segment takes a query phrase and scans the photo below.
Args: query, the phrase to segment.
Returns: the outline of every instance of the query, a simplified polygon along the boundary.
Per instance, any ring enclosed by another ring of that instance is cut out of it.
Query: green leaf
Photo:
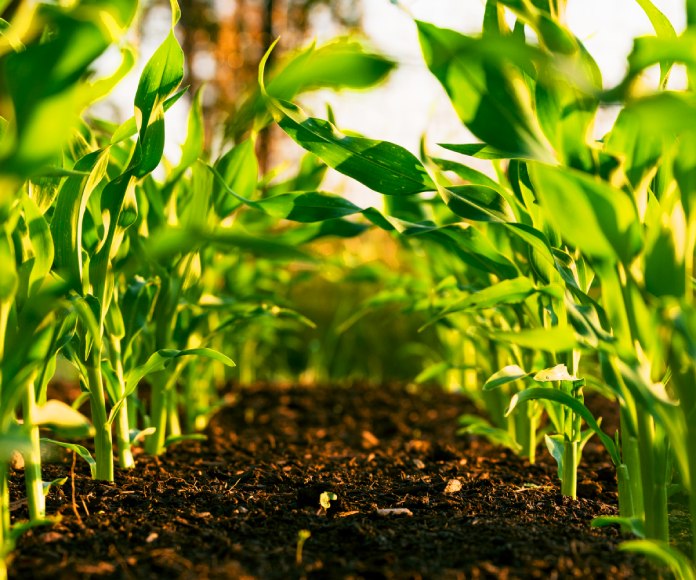
[[[78,444],[68,443],[58,441],[46,438],[42,438],[41,441],[54,444],[74,452],[87,462],[90,468],[91,474],[93,479],[96,478],[96,470],[97,466],[96,462],[89,451],[83,446]]]
[[[273,113],[277,123],[288,135],[302,147],[316,155],[332,168],[360,182],[377,192],[387,195],[408,195],[435,190],[436,186],[419,160],[407,150],[392,143],[343,134],[327,121],[307,117],[295,104],[285,102],[272,101]]]
[[[250,199],[256,190],[258,181],[259,166],[255,151],[255,144],[253,138],[248,138],[235,146],[216,162],[215,168],[230,190],[242,198]],[[229,195],[227,190],[223,188],[216,182],[214,189],[214,196],[216,212],[221,217],[227,217],[239,204],[239,199]]]
[[[448,208],[456,215],[465,219],[474,221],[495,222],[503,222],[510,221],[512,213],[504,197],[500,195],[497,187],[491,187],[483,185],[463,185],[461,186],[440,187],[439,192]]]
[[[136,54],[135,49],[129,46],[124,46],[121,50],[122,61],[117,70],[108,77],[97,80],[88,84],[84,91],[84,101],[87,106],[108,96],[121,80],[130,72],[135,64],[136,58]]]
[[[89,420],[81,413],[59,400],[52,399],[35,409],[34,424],[51,429],[56,436],[71,438],[86,437],[93,434],[93,428]]]
[[[459,117],[471,132],[487,144],[514,157],[527,157],[552,163],[554,155],[536,120],[531,92],[525,81],[525,76],[535,77],[535,62],[543,57],[539,51],[512,38],[499,36],[487,36],[480,38],[468,37],[452,30],[443,29],[421,21],[417,21],[420,42],[427,65],[446,90]]]
[[[17,291],[19,283],[19,279],[16,267],[16,260],[12,241],[8,233],[3,228],[0,232],[0,305],[4,304],[10,304]]]
[[[502,445],[519,454],[522,448],[513,437],[505,430],[494,426],[481,417],[473,415],[462,415],[458,420],[460,427],[457,432],[458,435],[467,434],[483,437],[495,444]]]
[[[450,362],[442,361],[430,365],[421,371],[413,381],[417,384],[421,384],[426,383],[439,377],[451,368]],[[351,319],[343,323],[340,328],[343,330],[352,324],[353,320]]]
[[[546,210],[548,219],[555,223],[565,239],[571,244],[590,256],[629,263],[642,247],[641,230],[636,207],[632,199],[625,193],[600,180],[568,168],[553,167],[535,163],[530,169],[536,192]]]
[[[276,239],[270,239],[254,236],[239,230],[187,228],[168,228],[150,237],[148,243],[144,249],[150,259],[157,261],[169,260],[177,254],[188,253],[204,245],[227,250],[239,250],[263,257],[281,260],[311,260],[309,255],[293,245]]]
[[[135,97],[136,121],[139,131],[139,146],[136,158],[136,176],[141,177],[154,170],[160,162],[164,148],[164,101],[176,90],[183,78],[184,54],[172,30],[150,59],[143,70]]]
[[[298,55],[291,57],[290,62],[280,63],[278,70],[267,85],[268,94],[278,99],[289,100],[300,93],[321,88],[339,89],[343,88],[360,89],[368,88],[383,80],[396,65],[392,60],[370,51],[359,42],[350,38],[340,38],[320,47],[310,46]]]
[[[483,390],[486,391],[492,390],[505,384],[529,377],[531,373],[527,373],[517,365],[507,365],[489,377],[483,385]]]
[[[68,477],[58,478],[53,480],[49,482],[43,481],[42,483],[44,496],[47,496],[50,491],[52,487],[60,487],[68,481]]]
[[[464,144],[446,144],[440,143],[439,146],[451,151],[476,158],[490,160],[509,159],[512,155],[508,152],[503,151],[482,143]],[[526,155],[520,155],[519,158],[526,158]]]
[[[364,89],[374,85],[384,79],[395,66],[393,61],[366,48],[362,43],[350,38],[340,38],[320,47],[312,45],[298,53],[282,59],[271,71],[267,85],[267,93],[278,100],[290,100],[302,93],[323,88],[336,90],[341,89]],[[257,90],[243,103],[239,111],[230,118],[228,130],[237,141],[255,124],[257,131],[268,122],[265,107],[260,90]]]
[[[631,540],[623,543],[619,546],[619,550],[643,554],[643,555],[650,556],[669,568],[678,580],[692,580],[696,579],[696,570],[690,560],[678,550],[667,543],[654,540],[642,539],[640,540]]]
[[[146,327],[151,317],[157,295],[159,291],[159,286],[155,281],[147,280],[136,276],[130,283],[125,291],[121,296],[121,309],[125,333],[121,343],[124,358],[129,355],[132,343],[136,338]]]
[[[502,304],[518,304],[537,291],[533,282],[529,278],[523,277],[518,277],[499,282],[471,294],[464,299],[458,300],[444,310],[440,315],[444,315],[464,310],[475,309],[476,310],[495,307]]]
[[[232,367],[236,366],[234,362],[227,356],[213,349],[207,348],[194,348],[185,350],[167,349],[162,349],[151,355],[145,363],[134,368],[127,372],[124,378],[125,382],[125,391],[121,398],[114,404],[109,415],[108,424],[113,422],[126,399],[135,392],[141,379],[152,373],[162,371],[177,358],[188,356],[199,356],[220,362],[225,365]]]
[[[208,437],[206,435],[198,433],[192,433],[194,434],[171,435],[166,438],[164,444],[165,448],[180,442],[187,441],[207,441]]]
[[[563,435],[558,434],[554,435],[545,435],[544,437],[547,448],[549,452],[557,464],[557,475],[562,481],[564,470],[563,471],[565,442]]]
[[[109,160],[109,149],[95,151],[83,157],[76,163],[75,168],[81,174],[68,177],[61,188],[56,201],[51,226],[52,237],[55,243],[55,268],[68,282],[75,291],[82,294],[83,270],[82,250],[83,236],[83,220],[90,196],[95,192],[106,173]]]
[[[363,210],[349,201],[339,196],[322,192],[305,192],[301,193],[288,193],[264,199],[258,202],[258,206],[272,216],[299,222],[306,223],[329,220],[359,213]]]
[[[636,1],[648,17],[653,27],[658,38],[677,39],[677,34],[670,21],[653,3],[651,0],[636,0]],[[660,85],[665,86],[671,67],[673,63],[668,61],[662,61],[660,64],[661,75],[660,73]]]
[[[506,412],[506,416],[510,414],[515,408],[520,403],[531,400],[546,400],[561,404],[572,410],[575,414],[580,416],[587,424],[598,436],[607,450],[615,466],[617,466],[621,463],[618,449],[613,439],[604,433],[590,411],[582,402],[563,391],[557,389],[541,387],[534,387],[514,394]]]
[[[29,280],[29,294],[32,295],[38,292],[50,270],[53,263],[54,255],[54,245],[49,226],[37,205],[29,196],[23,196],[22,201],[22,205],[28,228],[28,232],[33,252],[33,263]]]
[[[577,344],[575,336],[572,328],[568,327],[553,326],[549,328],[536,328],[524,330],[517,332],[493,332],[489,335],[495,340],[513,343],[525,348],[550,352],[564,352],[576,348]]]
[[[611,525],[620,525],[624,529],[629,531],[636,536],[640,538],[645,538],[645,526],[644,522],[641,518],[616,516],[600,516],[593,519],[591,522],[591,527],[605,527]]]
[[[646,290],[655,297],[664,297],[668,296],[679,297],[683,296],[686,290],[687,281],[684,251],[679,228],[671,228],[660,222],[648,248],[645,252],[645,268],[644,273]]]
[[[85,18],[76,11],[54,12],[51,17],[51,34],[39,35],[41,41],[33,41],[22,50],[8,55],[2,62],[3,73],[14,116],[15,139],[11,151],[0,151],[0,166],[5,173],[8,169],[19,175],[28,175],[57,159],[63,146],[71,136],[71,131],[78,124],[82,103],[76,92],[92,63],[107,47],[111,40],[96,19]],[[3,158],[7,152],[9,159],[6,166]],[[107,7],[104,16],[108,16]]]

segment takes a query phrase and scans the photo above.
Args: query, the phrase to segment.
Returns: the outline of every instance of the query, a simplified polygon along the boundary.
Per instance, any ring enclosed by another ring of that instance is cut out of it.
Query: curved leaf
[[[621,463],[618,449],[613,439],[604,433],[588,408],[579,400],[564,392],[556,389],[539,387],[533,387],[520,392],[513,395],[509,406],[506,412],[506,416],[510,414],[519,403],[531,400],[536,400],[540,399],[555,402],[570,408],[575,414],[580,416],[587,424],[598,436],[609,453],[613,463],[617,466]]]
[[[489,377],[483,385],[483,390],[486,391],[492,390],[505,384],[529,377],[530,373],[525,372],[522,368],[517,365],[507,365]]]
[[[295,141],[301,146],[316,155],[332,168],[356,180],[377,192],[387,195],[408,195],[435,190],[436,186],[419,160],[407,150],[392,143],[343,134],[328,121],[307,117],[296,105],[286,102],[272,101],[273,113],[279,126]]]

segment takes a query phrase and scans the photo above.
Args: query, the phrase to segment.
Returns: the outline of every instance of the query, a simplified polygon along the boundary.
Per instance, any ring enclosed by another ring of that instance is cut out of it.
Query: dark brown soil
[[[560,497],[554,463],[542,452],[537,466],[475,438],[455,436],[457,415],[473,411],[460,396],[430,391],[418,395],[396,388],[317,389],[256,387],[238,391],[232,403],[215,417],[208,430],[208,442],[183,441],[159,459],[140,455],[134,472],[117,471],[115,485],[91,481],[85,464],[79,461],[71,478],[71,462],[45,467],[45,480],[67,475],[68,481],[48,497],[48,512],[59,520],[53,526],[32,529],[19,540],[10,571],[13,578],[511,578],[645,578],[657,576],[642,558],[617,550],[622,539],[617,529],[591,529],[590,522],[594,516],[616,513],[616,487],[611,466],[603,450],[588,443],[581,470],[578,501]],[[26,517],[20,472],[13,476],[14,516]],[[323,491],[337,494],[328,511],[319,504]],[[302,529],[312,533],[298,556],[298,533]],[[407,515],[379,516],[378,509],[408,510]]]

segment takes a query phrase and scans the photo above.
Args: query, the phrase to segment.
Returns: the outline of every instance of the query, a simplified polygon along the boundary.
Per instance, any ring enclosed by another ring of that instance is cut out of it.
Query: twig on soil
[[[71,495],[72,503],[71,501],[72,510],[80,526],[83,526],[83,522],[78,510],[76,499],[75,476],[75,472],[77,453],[73,451],[73,458],[70,475],[71,477]],[[89,514],[87,511],[86,506],[84,506],[84,500],[82,500],[83,505],[88,516]]]
[[[522,492],[535,490],[548,491],[552,491],[554,488],[550,485],[538,485],[529,483],[523,484],[523,486],[513,490],[513,493],[517,493]]]

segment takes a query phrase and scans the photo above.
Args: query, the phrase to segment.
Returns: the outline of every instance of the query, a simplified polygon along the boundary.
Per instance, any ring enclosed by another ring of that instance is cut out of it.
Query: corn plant
[[[2,295],[0,307],[0,437],[14,443],[3,449],[0,465],[0,541],[3,559],[0,575],[5,576],[4,558],[10,550],[17,535],[27,525],[10,526],[7,486],[9,453],[13,447],[24,454],[30,526],[45,522],[44,491],[41,472],[38,426],[48,421],[59,424],[71,421],[68,412],[55,413],[44,410],[47,383],[55,367],[55,355],[68,341],[79,318],[88,326],[93,319],[78,303],[66,300],[66,284],[51,274],[54,257],[53,241],[47,218],[61,177],[71,173],[63,168],[61,153],[78,125],[81,111],[99,97],[119,77],[89,81],[86,77],[91,63],[124,33],[134,13],[135,2],[75,3],[69,6],[29,3],[20,4],[8,20],[3,20],[3,36],[0,48],[0,65],[3,77],[3,102],[8,108],[2,112],[0,137],[0,224],[2,243]],[[23,416],[23,426],[19,428],[14,415],[19,406]],[[98,12],[104,20],[92,18]],[[4,15],[6,2],[0,10]]]
[[[494,161],[498,177],[496,181],[459,163],[434,161],[439,170],[454,171],[465,183],[459,187],[443,179],[436,167],[432,176],[415,156],[393,144],[341,133],[330,122],[310,117],[294,104],[267,95],[268,106],[280,127],[298,143],[339,171],[390,197],[437,191],[445,207],[434,214],[435,221],[407,222],[402,215],[382,215],[373,209],[354,208],[381,228],[438,242],[484,275],[481,287],[445,307],[442,316],[457,310],[495,308],[518,313],[516,326],[485,326],[492,339],[527,353],[524,366],[515,360],[488,380],[488,388],[527,378],[555,386],[523,389],[511,400],[510,411],[521,402],[542,400],[558,433],[548,440],[562,476],[564,493],[574,496],[578,452],[588,435],[579,428],[581,418],[602,438],[618,468],[622,521],[639,520],[650,543],[629,544],[629,548],[657,552],[672,563],[681,560],[667,546],[667,487],[672,477],[672,459],[694,510],[692,429],[693,407],[693,288],[694,234],[689,121],[693,116],[691,92],[664,91],[672,63],[683,62],[693,78],[692,30],[678,37],[670,23],[649,1],[638,2],[654,26],[657,37],[636,39],[626,79],[615,89],[604,91],[599,69],[582,44],[564,24],[565,2],[487,1],[482,35],[469,36],[416,21],[425,62],[448,94],[459,117],[481,143],[444,145],[449,151]],[[613,390],[621,406],[621,446],[604,434],[582,403],[580,355],[600,360],[604,383]],[[600,143],[589,138],[598,108],[608,102],[624,105],[615,126]],[[630,88],[644,68],[660,64],[660,85],[654,94],[634,97]],[[509,28],[505,15],[514,14],[515,24]],[[532,30],[536,40],[528,40],[525,30]]]

